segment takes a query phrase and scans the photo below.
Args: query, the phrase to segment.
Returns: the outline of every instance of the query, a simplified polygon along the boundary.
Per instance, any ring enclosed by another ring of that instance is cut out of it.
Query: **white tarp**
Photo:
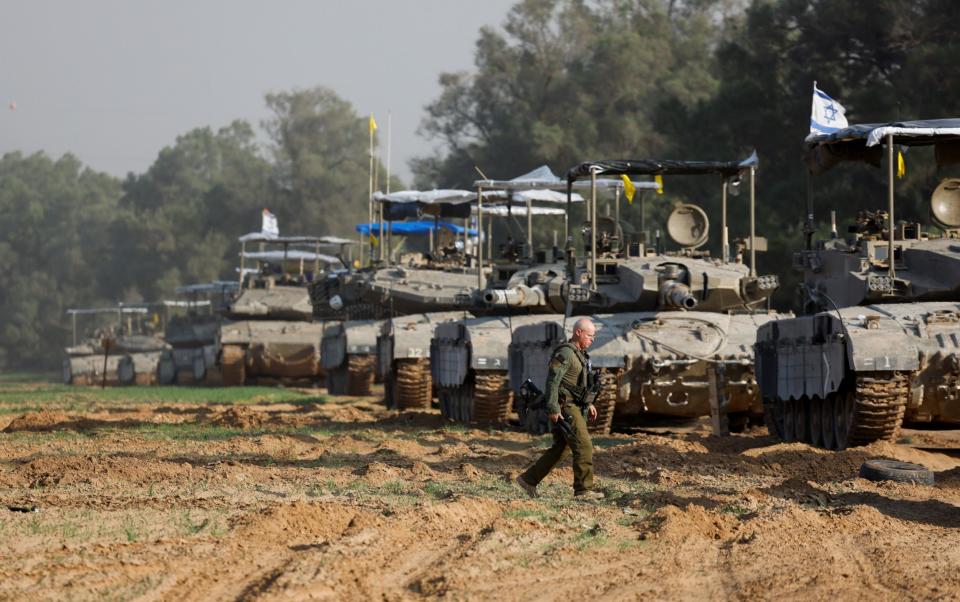
[[[543,165],[530,172],[509,180],[479,180],[474,182],[474,186],[489,189],[511,190],[526,189],[541,189],[555,191],[567,191],[567,181],[556,176],[548,166]],[[596,181],[599,189],[617,189],[622,190],[624,185],[621,179],[601,178]],[[634,183],[635,188],[639,190],[648,189],[658,189],[659,185],[654,182],[639,181]],[[584,182],[574,182],[573,187],[579,189],[589,189],[591,185],[589,181]],[[561,201],[566,202],[566,197],[564,193]]]
[[[306,251],[291,249],[286,251],[268,251],[246,252],[242,254],[242,258],[258,261],[269,261],[274,262],[285,261],[298,261],[302,260],[311,262],[315,260],[330,264],[336,263],[340,263],[340,260],[334,256]]]
[[[874,146],[883,142],[885,137],[891,134],[895,136],[927,137],[946,136],[960,136],[960,127],[924,128],[917,128],[890,126],[875,128],[869,132],[866,142],[866,146]]]

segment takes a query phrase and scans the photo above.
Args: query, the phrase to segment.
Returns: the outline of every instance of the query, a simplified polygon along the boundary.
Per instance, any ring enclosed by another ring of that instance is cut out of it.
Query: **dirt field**
[[[352,599],[668,599],[919,600],[960,598],[960,458],[916,449],[960,445],[955,433],[910,433],[903,445],[881,444],[834,454],[799,444],[776,444],[763,430],[721,439],[701,428],[682,434],[617,434],[596,439],[598,478],[609,499],[596,505],[571,502],[569,463],[542,485],[542,497],[530,501],[510,481],[549,441],[508,430],[461,427],[445,423],[436,411],[399,415],[370,400],[322,397],[318,392],[271,389],[72,389],[30,382],[5,382],[0,391],[0,600]],[[874,456],[919,462],[938,471],[936,486],[875,483],[856,478],[861,461]]]

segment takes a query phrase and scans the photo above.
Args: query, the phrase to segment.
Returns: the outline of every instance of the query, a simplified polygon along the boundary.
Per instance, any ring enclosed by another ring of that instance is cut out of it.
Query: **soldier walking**
[[[595,326],[589,318],[581,318],[575,323],[571,340],[561,344],[553,351],[546,386],[546,406],[550,421],[556,426],[561,419],[569,423],[570,429],[553,428],[554,443],[538,460],[516,479],[517,484],[532,497],[537,497],[537,486],[567,453],[568,449],[573,453],[574,495],[579,500],[594,500],[603,499],[603,493],[593,490],[593,446],[587,427],[586,419],[596,421],[597,411],[594,405],[588,402],[592,376],[589,357],[585,350],[594,342]]]

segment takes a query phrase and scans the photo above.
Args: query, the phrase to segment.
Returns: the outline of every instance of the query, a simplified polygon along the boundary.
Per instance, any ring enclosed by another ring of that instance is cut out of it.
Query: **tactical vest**
[[[568,347],[573,351],[575,356],[580,363],[580,371],[577,378],[577,385],[573,386],[563,382],[560,386],[560,391],[563,395],[565,402],[569,401],[581,406],[590,384],[587,377],[591,374],[591,363],[588,354],[570,342],[563,342],[554,349],[554,354],[558,352],[562,347]]]

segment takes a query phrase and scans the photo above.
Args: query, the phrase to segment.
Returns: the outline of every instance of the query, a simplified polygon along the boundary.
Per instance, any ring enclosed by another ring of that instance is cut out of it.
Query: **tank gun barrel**
[[[695,296],[691,294],[689,287],[681,283],[675,282],[664,284],[661,290],[661,302],[664,307],[674,309],[681,309],[692,310],[697,306],[698,302]]]
[[[517,285],[504,289],[489,289],[483,292],[483,299],[486,304],[490,306],[513,307],[547,306],[547,294],[541,285],[536,285],[532,287],[524,285]]]

